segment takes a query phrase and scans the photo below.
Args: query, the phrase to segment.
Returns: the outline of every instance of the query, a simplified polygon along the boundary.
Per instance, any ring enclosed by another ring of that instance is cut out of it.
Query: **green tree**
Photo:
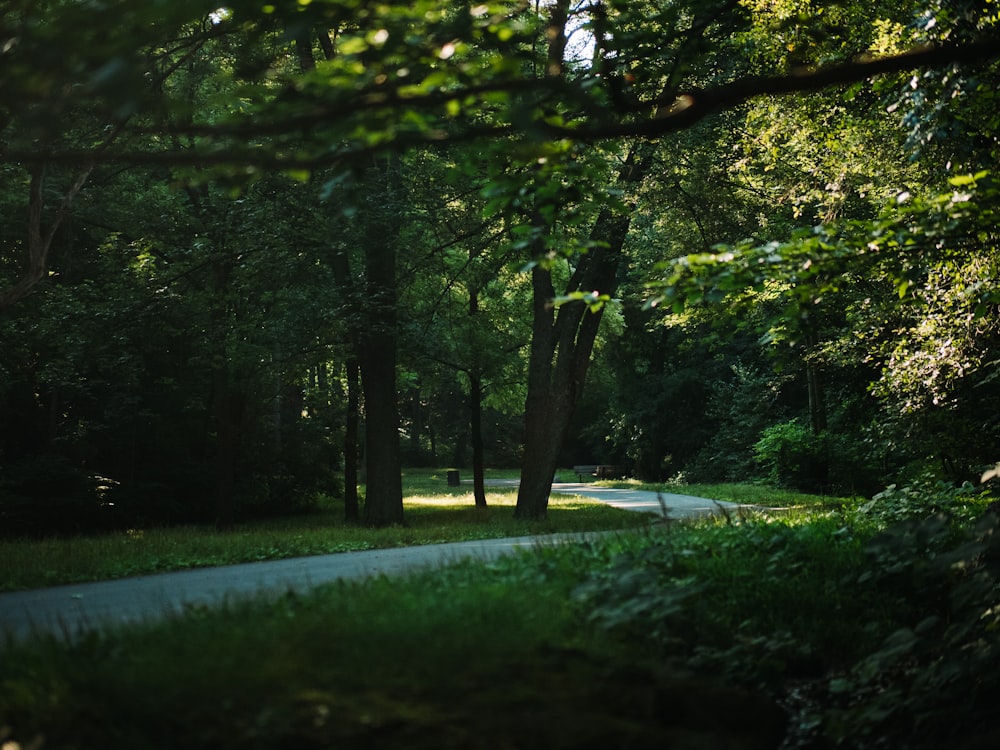
[[[889,7],[828,2],[777,3],[605,2],[578,8],[563,0],[539,7],[517,3],[440,6],[427,2],[371,6],[351,0],[259,3],[237,0],[222,9],[196,0],[131,5],[115,0],[96,5],[54,1],[7,6],[0,14],[0,61],[10,73],[1,84],[0,156],[19,179],[30,218],[21,243],[4,247],[5,299],[24,301],[22,277],[30,289],[47,277],[58,232],[94,168],[142,165],[197,192],[209,184],[214,201],[232,187],[244,190],[268,172],[321,180],[332,196],[338,180],[361,181],[372,163],[405,164],[402,151],[460,143],[480,144],[492,171],[490,213],[504,216],[512,244],[533,267],[533,341],[529,364],[524,475],[517,513],[523,517],[543,516],[554,462],[584,380],[600,319],[585,304],[615,295],[622,255],[633,218],[632,190],[648,178],[655,150],[681,161],[684,134],[696,124],[759,99],[820,90],[918,71],[916,91],[943,105],[922,108],[913,96],[901,105],[925,149],[940,122],[950,122],[969,136],[963,164],[995,155],[995,121],[976,119],[991,110],[997,41],[995,13],[972,2],[922,2]],[[367,415],[380,423],[378,479],[398,472],[398,413],[393,392],[396,326],[397,212],[364,249],[366,317],[380,337],[353,340],[368,382],[383,398],[366,398]],[[698,299],[766,278],[773,267],[793,309],[803,311],[811,282],[829,289],[839,269],[824,257],[795,276],[750,249],[762,240],[755,237],[736,254],[712,258],[727,264],[718,284],[686,285],[686,269],[700,261],[679,263],[671,300]],[[215,353],[231,360],[215,366],[216,392],[242,398],[252,344],[229,349],[230,335],[258,318],[259,305],[246,315],[205,288],[192,304],[209,310]],[[221,237],[195,248],[212,267],[214,290],[234,299],[253,288]],[[848,191],[826,190],[818,201],[799,189],[797,208],[854,212],[855,184]],[[215,402],[222,447],[235,451],[236,405],[227,397]],[[395,481],[374,490],[373,523],[399,518]],[[586,64],[574,59],[567,41],[576,26],[591,30],[594,54]],[[799,326],[810,348],[806,361],[822,348],[824,330]],[[920,274],[889,262],[876,269],[892,282]],[[810,261],[818,247],[797,234],[798,262]],[[361,225],[372,226],[380,207],[357,202]],[[397,169],[386,168],[383,195],[397,196]],[[943,102],[969,97],[952,121]],[[906,28],[906,48],[886,43],[897,28]],[[852,89],[832,98],[872,105]],[[780,133],[770,141],[778,151],[795,140]],[[804,152],[825,169],[834,165],[814,150]],[[782,246],[776,256],[792,259],[795,253]],[[919,23],[904,27],[907,14]]]
[[[461,467],[470,461],[466,448],[471,448],[474,499],[478,506],[485,506],[484,472],[487,456],[484,419],[523,408],[523,349],[528,339],[528,327],[524,317],[529,297],[525,277],[517,270],[524,255],[506,242],[502,217],[483,217],[483,186],[489,181],[477,151],[457,147],[438,153],[420,152],[422,174],[420,180],[426,188],[418,210],[434,219],[426,223],[420,256],[405,264],[404,274],[414,279],[402,295],[402,303],[410,312],[405,330],[406,350],[413,368],[438,382],[443,391],[431,396],[429,407],[459,391],[466,408],[449,436],[454,443],[454,463]],[[442,410],[441,422],[449,421],[449,414]],[[491,458],[502,460],[493,450]]]

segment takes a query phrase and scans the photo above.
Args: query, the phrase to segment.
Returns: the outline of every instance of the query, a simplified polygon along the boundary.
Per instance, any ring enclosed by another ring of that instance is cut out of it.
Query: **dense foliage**
[[[790,717],[784,747],[840,747],[973,748],[990,746],[996,741],[995,704],[999,689],[1000,640],[997,635],[998,515],[995,507],[985,513],[972,488],[927,484],[907,490],[890,489],[858,508],[846,507],[811,516],[730,518],[726,526],[683,531],[622,554],[608,566],[597,569],[574,593],[593,623],[647,647],[663,661],[704,674],[714,674],[778,697]]]
[[[479,503],[483,464],[523,466],[519,517],[542,518],[556,465],[623,463],[644,479],[768,480],[813,491],[876,492],[894,481],[976,479],[999,458],[997,339],[997,12],[994,3],[938,0],[867,4],[829,0],[660,2],[359,3],[351,0],[124,3],[51,1],[8,3],[0,13],[0,172],[0,511],[4,533],[43,534],[87,528],[214,519],[223,528],[244,517],[300,511],[319,493],[348,493],[347,516],[380,526],[402,521],[400,464],[473,466]],[[359,481],[368,488],[362,514],[352,498]]]
[[[17,727],[16,742],[151,744],[234,745],[424,742],[492,737],[494,714],[535,734],[501,737],[511,745],[606,744],[625,727],[638,746],[670,745],[670,713],[645,708],[696,690],[728,718],[737,699],[767,732],[753,741],[773,747],[786,729],[792,747],[994,747],[997,685],[997,511],[984,509],[983,486],[1000,477],[1000,236],[1000,13],[994,0],[507,0],[473,3],[260,0],[12,0],[0,9],[0,536],[36,536],[214,521],[222,530],[257,516],[292,515],[341,494],[345,519],[379,527],[403,524],[401,465],[472,467],[475,504],[485,506],[484,465],[521,466],[516,518],[544,519],[556,466],[622,464],[645,480],[768,482],[815,493],[863,496],[814,517],[729,517],[722,526],[675,530],[504,564],[482,589],[461,571],[425,580],[417,595],[377,586],[374,597],[287,598],[262,614],[200,614],[169,637],[143,632],[7,650],[0,685],[0,743]],[[475,706],[483,723],[460,726],[438,707],[495,693]],[[458,671],[458,682],[424,680],[422,656]],[[360,628],[330,631],[355,606]],[[355,646],[369,636],[389,667]],[[719,716],[697,717],[711,733]]]

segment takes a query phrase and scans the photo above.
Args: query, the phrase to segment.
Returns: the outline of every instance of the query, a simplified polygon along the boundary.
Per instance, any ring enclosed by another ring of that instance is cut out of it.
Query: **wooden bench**
[[[628,468],[624,466],[614,465],[599,465],[593,475],[599,479],[622,479],[627,477],[630,473]]]
[[[626,477],[629,473],[627,467],[614,465],[578,465],[573,467],[573,472],[578,476],[578,481],[582,482],[585,475],[599,479],[617,479]]]

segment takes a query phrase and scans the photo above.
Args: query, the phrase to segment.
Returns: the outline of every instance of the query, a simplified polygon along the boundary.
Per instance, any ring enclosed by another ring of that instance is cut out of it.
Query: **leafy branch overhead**
[[[760,51],[739,36],[749,23],[746,7],[736,2],[699,3],[697,13],[680,4],[652,15],[645,3],[595,2],[550,18],[546,7],[520,1],[449,7],[433,2],[368,4],[352,0],[260,3],[236,0],[223,9],[202,0],[136,4],[108,0],[52,14],[45,3],[0,14],[0,63],[8,73],[1,85],[0,125],[5,125],[0,158],[7,162],[107,162],[302,170],[347,164],[379,150],[512,137],[537,141],[569,139],[587,143],[635,136],[653,138],[690,127],[706,117],[756,98],[841,86],[903,71],[979,64],[1000,57],[1000,38],[989,27],[976,35],[884,53],[852,48],[814,61],[776,58],[762,64]],[[203,88],[233,91],[214,108],[192,113],[189,90],[171,87],[170,75],[183,60],[211,43],[226,46],[221,65],[203,70]],[[114,144],[88,144],[66,137],[78,108],[95,104],[98,115],[128,128]],[[535,52],[541,41],[586,36],[583,53],[563,44],[560,59],[541,64]],[[711,48],[730,60],[710,80],[691,72],[691,62]],[[318,39],[325,58],[309,65],[292,65],[284,51],[294,44],[301,51]],[[72,52],[56,61],[52,49]]]
[[[739,299],[744,291],[779,283],[789,301],[785,317],[803,321],[829,296],[837,294],[859,277],[876,275],[892,286],[899,300],[912,299],[917,291],[933,281],[936,274],[947,274],[979,317],[1000,303],[997,267],[983,268],[977,279],[965,275],[964,264],[986,244],[994,246],[1000,239],[997,230],[1000,213],[1000,188],[988,172],[951,178],[952,191],[928,197],[900,193],[876,220],[850,220],[797,229],[788,240],[763,243],[748,239],[730,246],[717,246],[713,252],[686,255],[665,263],[660,280],[651,285],[651,305],[667,304],[679,313],[687,307]]]

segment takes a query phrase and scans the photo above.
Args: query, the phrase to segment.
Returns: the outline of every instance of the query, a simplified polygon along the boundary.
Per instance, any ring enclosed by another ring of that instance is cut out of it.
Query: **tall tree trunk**
[[[485,492],[484,461],[484,444],[482,434],[482,377],[479,364],[475,362],[469,372],[470,384],[469,404],[470,408],[470,424],[472,451],[473,484],[475,505],[480,508],[487,508]],[[479,315],[479,293],[475,285],[471,285],[469,291],[469,317],[474,320]]]
[[[540,519],[545,517],[557,461],[577,402],[582,392],[603,309],[591,312],[581,300],[565,304],[556,311],[553,305],[555,294],[550,271],[536,265],[532,272],[533,304],[532,337],[529,356],[528,389],[525,407],[525,433],[524,454],[515,517],[522,519]],[[612,296],[616,290],[619,261],[630,224],[630,213],[602,208],[590,233],[596,247],[582,257],[567,286],[567,292],[595,290]],[[653,150],[648,144],[633,148],[619,174],[618,183],[625,189],[642,181],[652,162]]]
[[[345,360],[346,392],[347,403],[343,449],[344,465],[345,520],[353,522],[360,521],[360,508],[358,492],[359,473],[358,469],[360,440],[360,336],[361,326],[354,315],[348,315],[344,323],[347,329],[348,346]],[[361,304],[347,253],[339,250],[331,258],[330,265],[341,296],[352,300],[356,306]]]
[[[365,432],[367,489],[363,520],[368,526],[381,527],[403,523],[399,419],[396,397],[396,355],[394,335],[384,328],[388,321],[379,320],[381,332],[373,331],[362,345],[361,373],[365,403],[366,428]]]
[[[391,323],[392,334],[393,360],[390,364],[379,361],[378,345],[367,341],[362,345],[361,328],[356,321],[347,321],[350,343],[345,365],[347,385],[347,411],[345,420],[344,453],[344,504],[346,521],[355,522],[362,520],[358,490],[361,376],[362,370],[368,374],[364,375],[367,422],[365,460],[369,502],[366,506],[365,521],[371,525],[387,525],[396,522],[395,512],[386,513],[387,519],[383,523],[381,511],[372,516],[370,502],[373,496],[372,482],[374,476],[376,505],[381,506],[383,495],[392,496],[393,490],[384,489],[379,474],[384,461],[399,463],[398,428],[395,433],[395,459],[390,445],[385,457],[377,450],[373,452],[369,437],[372,433],[373,419],[377,425],[383,418],[398,424],[398,413],[393,417],[391,408],[385,409],[381,406],[385,399],[385,369],[392,369],[392,404],[395,405],[395,387],[394,338],[395,321],[393,316]],[[296,35],[294,41],[300,69],[304,71],[315,70],[316,63],[311,41],[312,28],[307,28]],[[355,288],[347,255],[342,252],[334,257],[332,267],[335,279],[343,294],[352,294]],[[318,39],[325,59],[330,60],[336,55],[329,30],[321,29],[318,33]],[[373,251],[371,246],[366,246],[366,271],[369,275],[368,292],[372,292],[370,255]],[[394,298],[395,291],[395,256],[391,260],[391,284],[387,287]],[[398,519],[402,521],[401,484]],[[371,472],[373,460],[377,468]],[[376,417],[372,416],[372,403]],[[390,246],[389,251],[394,253],[394,248]]]
[[[397,333],[396,245],[400,223],[400,165],[398,157],[390,155],[386,164],[372,171],[384,184],[369,191],[369,210],[362,216],[367,230],[365,250],[367,325],[360,338],[360,360],[366,419],[366,457],[367,491],[364,512],[365,524],[380,527],[403,522],[399,419],[396,383]]]
[[[344,484],[345,520],[355,522],[360,520],[360,510],[358,492],[358,457],[359,435],[359,364],[356,356],[352,352],[345,362],[347,386],[347,411],[345,423],[344,454]]]
[[[218,531],[228,531],[234,526],[235,502],[234,496],[237,431],[236,424],[235,396],[233,392],[226,338],[227,324],[229,313],[227,306],[227,292],[232,263],[229,258],[221,257],[213,262],[213,284],[214,298],[212,302],[211,318],[216,347],[212,372],[214,415],[216,434],[215,474],[216,478],[215,521]]]
[[[481,508],[487,508],[485,490],[484,463],[484,444],[482,434],[482,378],[477,369],[470,373],[470,427],[471,431],[473,480],[475,506]]]

